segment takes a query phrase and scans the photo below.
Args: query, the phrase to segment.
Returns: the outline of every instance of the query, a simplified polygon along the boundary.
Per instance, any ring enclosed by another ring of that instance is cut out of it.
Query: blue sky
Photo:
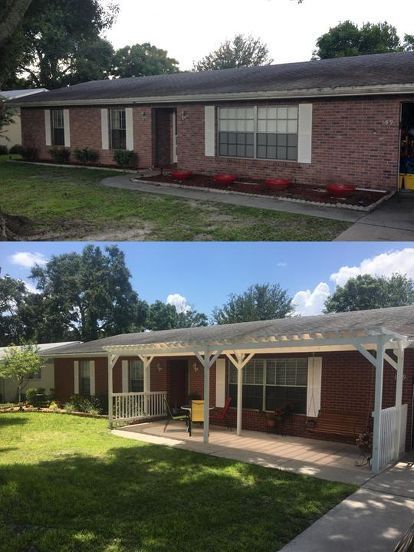
[[[229,294],[241,292],[254,283],[278,283],[296,298],[297,310],[303,314],[315,314],[321,311],[326,295],[335,289],[336,284],[344,284],[349,277],[362,273],[382,274],[389,275],[395,272],[402,272],[414,278],[414,250],[411,243],[223,243],[164,243],[120,242],[119,247],[125,252],[127,264],[132,274],[133,287],[143,299],[151,302],[158,298],[166,302],[168,295],[177,294],[186,299],[180,300],[209,315],[214,307],[223,303]],[[0,257],[1,275],[9,274],[29,282],[30,266],[34,259],[44,261],[54,255],[74,251],[80,252],[86,244],[81,242],[11,242],[0,244]]]

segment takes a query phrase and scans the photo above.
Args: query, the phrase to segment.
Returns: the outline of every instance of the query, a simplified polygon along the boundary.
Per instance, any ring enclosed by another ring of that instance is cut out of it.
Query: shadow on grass
[[[24,418],[24,413],[17,412],[12,414],[17,414],[14,416],[2,416],[2,414],[0,414],[0,429],[5,426],[16,425],[21,425],[26,424],[28,420],[25,416]]]
[[[0,552],[25,551],[33,548],[42,551],[86,551],[107,550],[113,552],[222,551],[274,552],[303,530],[322,514],[350,493],[350,487],[339,483],[327,482],[227,460],[151,445],[110,449],[103,458],[75,455],[31,465],[15,464],[0,466],[0,543],[7,543],[6,549],[0,544]]]

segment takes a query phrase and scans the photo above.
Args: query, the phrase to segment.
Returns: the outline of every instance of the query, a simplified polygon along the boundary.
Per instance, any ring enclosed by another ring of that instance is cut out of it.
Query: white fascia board
[[[254,92],[244,92],[209,94],[197,94],[189,95],[134,97],[119,98],[49,101],[24,103],[12,102],[23,107],[73,106],[92,105],[127,105],[150,104],[212,102],[270,100],[315,98],[324,97],[343,97],[400,94],[414,94],[414,83],[407,84],[346,87],[293,90],[274,90]]]

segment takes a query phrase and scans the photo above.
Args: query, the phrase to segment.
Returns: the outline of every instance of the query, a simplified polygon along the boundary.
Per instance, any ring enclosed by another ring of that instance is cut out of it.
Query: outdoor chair
[[[193,423],[204,423],[204,400],[191,400],[191,411],[189,421],[189,435],[191,438],[192,432],[192,427]]]
[[[164,427],[164,431],[165,433],[166,429],[171,421],[184,421],[186,425],[186,429],[188,426],[188,415],[186,414],[179,414],[177,415],[173,414],[171,410],[167,400],[164,398],[163,400],[167,414],[167,418],[166,423]]]
[[[210,422],[213,423],[218,423],[220,424],[225,422],[230,407],[231,401],[231,397],[227,397],[225,401],[225,403],[223,408],[220,412],[210,414]]]

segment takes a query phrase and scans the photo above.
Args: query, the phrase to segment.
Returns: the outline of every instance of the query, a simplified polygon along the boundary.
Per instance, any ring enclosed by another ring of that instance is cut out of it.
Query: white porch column
[[[404,364],[405,350],[402,342],[398,342],[398,349],[394,352],[397,358],[396,379],[396,397],[395,402],[397,409],[397,424],[398,422],[397,431],[396,454],[396,458],[400,458],[401,432],[401,426],[402,404],[403,383],[404,371]]]
[[[209,440],[209,410],[210,402],[209,404],[210,394],[210,369],[220,355],[222,351],[221,350],[212,352],[208,350],[201,352],[193,352],[203,367],[204,381],[204,418],[203,441],[206,445]]]
[[[238,377],[237,378],[237,427],[236,429],[237,435],[241,435],[242,427],[242,409],[243,407],[242,402],[243,380],[243,369],[246,365],[252,358],[254,355],[254,353],[240,353],[235,352],[231,353],[225,353],[228,358],[236,368]]]
[[[120,356],[109,354],[108,357],[108,425],[111,430],[113,426],[113,369],[119,357]]]
[[[148,356],[138,355],[140,360],[143,362],[143,389],[145,396],[145,411],[147,415],[151,415],[151,399],[149,394],[151,389],[151,380],[150,369],[151,363],[155,356]]]
[[[375,366],[375,395],[373,423],[373,445],[372,468],[374,472],[378,473],[380,469],[381,432],[381,417],[382,403],[383,381],[384,358],[385,352],[385,339],[381,337],[378,338],[378,342]]]

